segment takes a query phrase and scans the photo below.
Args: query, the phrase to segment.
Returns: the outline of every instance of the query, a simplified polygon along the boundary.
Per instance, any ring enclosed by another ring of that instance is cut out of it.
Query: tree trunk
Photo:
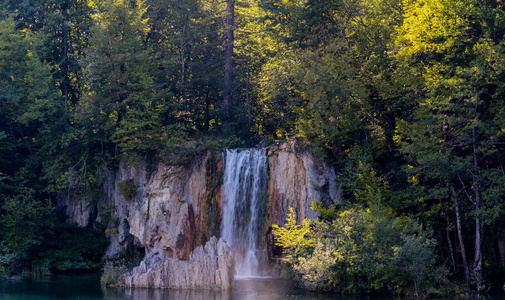
[[[455,263],[453,248],[450,238],[449,229],[450,231],[449,220],[448,216],[446,216],[447,227],[446,230],[446,238],[448,243],[449,251],[452,267],[453,273],[457,272],[456,271],[456,261]]]
[[[185,26],[183,26],[182,29],[180,41],[180,49],[181,69],[181,83],[182,93],[183,105],[183,109],[187,111],[188,110],[188,106],[186,96],[186,89],[184,85],[185,83],[185,71],[186,67],[185,60],[184,43],[185,37]]]
[[[69,76],[68,63],[69,40],[68,23],[67,21],[69,18],[67,14],[68,5],[68,1],[66,1],[65,11],[62,8],[62,12],[66,18],[63,22],[63,62],[61,66],[63,73],[63,80],[62,84],[63,90],[62,92],[64,97],[65,105],[65,112],[68,113],[68,103],[69,99],[68,92],[68,85],[70,80]]]
[[[230,117],[230,108],[232,104],[232,97],[233,75],[233,63],[234,41],[234,0],[227,0],[226,17],[226,35],[225,58],[225,63],[224,86],[223,92],[224,100],[224,115],[223,117],[225,122],[229,121]]]
[[[483,287],[482,286],[482,230],[482,225],[481,220],[478,216],[476,219],[476,226],[475,249],[475,255],[473,271],[476,282],[476,287],[478,292],[481,292]]]
[[[252,122],[251,121],[251,108],[249,94],[249,87],[250,69],[250,54],[247,66],[247,70],[246,87],[246,100],[247,110],[248,126],[250,127]]]
[[[498,237],[497,239],[498,253],[501,267],[505,267],[505,230],[501,228],[498,228]]]
[[[473,271],[476,282],[477,291],[480,292],[482,289],[482,237],[483,231],[482,224],[480,216],[481,202],[480,182],[480,178],[477,154],[477,142],[476,131],[474,126],[472,131],[473,161],[474,166],[473,177],[473,185],[475,193],[474,205],[475,209],[476,216],[475,223],[475,253]]]
[[[205,99],[205,103],[204,122],[204,127],[205,131],[209,131],[210,125],[210,101],[209,96],[210,90],[211,89],[207,88]]]
[[[462,262],[464,270],[465,278],[468,287],[469,279],[469,270],[468,263],[466,258],[466,254],[462,233],[461,224],[461,220],[459,208],[459,204],[457,199],[457,195],[453,187],[451,187],[451,188],[453,195],[453,199],[456,217],[457,233],[458,238],[460,246],[461,254],[462,258]]]
[[[186,26],[183,26],[180,40],[180,50],[181,68],[181,84],[184,84],[185,80],[185,68],[186,68],[185,64],[184,45],[185,27]]]

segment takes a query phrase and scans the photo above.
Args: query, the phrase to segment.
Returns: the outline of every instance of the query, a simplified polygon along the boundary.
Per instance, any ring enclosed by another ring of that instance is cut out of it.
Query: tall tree
[[[83,51],[87,44],[91,22],[91,3],[86,0],[79,1],[71,0],[14,1],[6,0],[0,5],[6,12],[15,14],[16,25],[18,29],[27,28],[44,36],[44,50],[40,56],[54,67],[53,81],[55,85],[60,91],[67,106],[76,104],[80,95],[83,83],[79,58],[83,55]]]
[[[285,48],[279,55],[264,66],[264,82],[263,87],[265,104],[273,106],[271,110],[280,114],[277,118],[292,123],[290,131],[297,130],[300,136],[305,137],[320,153],[331,160],[347,151],[367,152],[377,156],[385,152],[393,147],[392,137],[395,129],[395,116],[403,111],[398,103],[397,79],[394,75],[394,60],[390,55],[394,33],[393,28],[401,23],[401,1],[345,1],[330,0],[298,2],[286,1],[280,4],[264,0],[263,5],[269,12],[271,30],[275,30]]]
[[[224,117],[225,121],[229,121],[230,115],[230,108],[232,104],[233,82],[233,60],[234,50],[235,28],[235,0],[226,0],[226,31],[225,54],[225,64],[224,85],[223,92]]]
[[[399,40],[401,47],[400,56],[419,78],[417,107],[412,120],[402,122],[397,139],[402,145],[402,151],[408,156],[412,173],[411,181],[415,184],[428,185],[429,197],[446,200],[453,203],[457,221],[457,228],[464,263],[466,264],[464,240],[461,233],[461,203],[467,203],[474,222],[473,261],[470,267],[464,266],[466,280],[475,283],[475,287],[479,292],[484,288],[483,240],[485,225],[493,222],[500,214],[503,204],[503,162],[496,154],[503,150],[504,133],[500,115],[495,114],[503,108],[503,83],[504,50],[501,41],[503,32],[497,37],[499,23],[494,22],[496,16],[505,16],[502,10],[474,1],[439,1],[426,0],[408,2],[405,21],[400,31]],[[491,10],[494,15],[491,20],[487,19]]]
[[[149,54],[144,43],[147,31],[147,19],[143,17],[146,9],[140,1],[131,2],[111,0],[102,2],[97,7],[96,25],[93,29],[91,39],[92,47],[86,52],[86,80],[87,90],[77,109],[77,116],[90,132],[94,132],[93,136],[96,142],[106,143],[111,141],[117,143],[126,151],[143,151],[155,148],[159,133],[158,115],[161,104],[155,94],[151,72],[152,65],[149,58]]]
[[[0,55],[0,112],[4,118],[2,124],[3,139],[7,144],[11,151],[3,153],[6,164],[2,166],[2,173],[12,175],[19,174],[17,185],[21,187],[26,184],[36,187],[39,193],[47,192],[48,182],[42,182],[52,176],[51,166],[58,158],[58,154],[67,135],[67,116],[62,98],[54,87],[51,67],[48,63],[41,60],[41,54],[43,47],[43,36],[26,29],[22,30],[16,29],[15,21],[11,18],[1,21],[0,42],[1,42]],[[43,169],[48,172],[42,176],[37,174]],[[36,178],[35,182],[29,182]],[[22,171],[27,173],[21,175]]]

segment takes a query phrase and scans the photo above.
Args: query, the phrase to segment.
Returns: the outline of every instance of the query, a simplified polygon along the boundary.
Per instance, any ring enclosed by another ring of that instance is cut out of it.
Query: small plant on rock
[[[137,192],[137,188],[133,180],[131,179],[127,180],[126,180],[120,183],[118,183],[118,188],[120,193],[125,199],[130,200],[135,196]]]

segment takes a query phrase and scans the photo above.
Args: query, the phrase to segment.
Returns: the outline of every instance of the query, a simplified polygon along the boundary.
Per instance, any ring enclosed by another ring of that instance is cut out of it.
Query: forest
[[[344,203],[327,208],[315,203],[322,217],[315,226],[291,224],[291,231],[278,232],[300,275],[310,272],[299,264],[310,251],[332,256],[320,242],[310,241],[300,249],[298,244],[289,244],[289,234],[318,230],[319,239],[330,231],[335,236],[354,221],[364,226],[358,234],[389,233],[385,239],[399,238],[407,229],[413,237],[423,237],[424,267],[436,266],[445,279],[417,277],[415,292],[424,283],[439,290],[484,292],[503,287],[505,274],[505,3],[497,0],[42,0],[5,0],[0,3],[0,278],[53,267],[59,270],[100,268],[100,259],[107,242],[104,233],[64,223],[64,216],[53,207],[59,193],[68,189],[90,201],[99,196],[104,170],[116,168],[120,159],[162,161],[169,164],[188,165],[198,152],[207,149],[263,146],[292,138],[338,170]],[[306,282],[309,288],[352,292],[401,292],[383,282],[394,282],[399,270],[388,269],[382,273],[366,269],[366,260],[360,262],[363,271],[352,273],[353,261],[340,274],[336,264],[316,285]],[[343,280],[353,275],[356,281]],[[373,229],[383,225],[383,232]]]

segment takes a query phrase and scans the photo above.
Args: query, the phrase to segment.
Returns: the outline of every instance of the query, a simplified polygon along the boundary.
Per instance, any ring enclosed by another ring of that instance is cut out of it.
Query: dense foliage
[[[321,225],[332,234],[307,248],[323,258],[330,249],[337,254],[340,246],[332,241],[346,216],[364,223],[357,232],[376,238],[373,228],[387,221],[396,224],[384,229],[384,237],[395,236],[382,244],[391,255],[386,278],[400,269],[400,256],[408,254],[409,243],[422,243],[428,253],[438,253],[440,263],[446,262],[452,278],[469,289],[481,291],[500,286],[505,273],[505,219],[503,212],[505,189],[505,104],[503,98],[505,90],[505,6],[497,0],[306,0],[302,1],[244,0],[211,1],[195,0],[59,0],[21,1],[7,0],[0,2],[0,263],[18,273],[40,263],[39,246],[50,243],[51,233],[61,226],[52,207],[63,191],[90,202],[98,200],[105,170],[113,169],[120,159],[156,161],[182,165],[188,165],[202,149],[266,144],[279,139],[294,138],[309,145],[322,159],[338,168],[343,197],[351,206],[326,209]],[[390,288],[375,270],[354,269],[350,277],[355,281],[342,283],[342,274],[332,269],[327,275],[334,289],[388,291],[408,288],[414,282],[420,292],[439,279],[416,280]],[[52,267],[61,266],[65,256],[47,259]],[[130,186],[124,185],[125,201],[134,194]],[[71,266],[80,266],[79,254],[73,254]],[[354,240],[367,250],[367,240]],[[429,238],[420,226],[433,230]],[[380,214],[381,221],[370,220],[374,214]],[[370,278],[361,286],[361,278]],[[300,274],[312,271],[299,269]]]
[[[278,236],[277,243],[288,251],[287,262],[293,266],[296,276],[303,286],[311,290],[349,292],[405,294],[424,296],[431,294],[440,295],[446,292],[440,286],[445,286],[447,271],[441,266],[437,266],[438,260],[434,250],[436,243],[420,225],[408,217],[394,218],[388,210],[380,207],[369,208],[353,207],[339,212],[332,222],[317,221],[305,222],[301,225],[297,225],[294,213],[289,214],[286,227],[274,227],[274,234]]]
[[[273,233],[277,238],[276,244],[282,247],[286,254],[285,261],[292,266],[296,279],[305,287],[312,290],[325,291],[401,294],[420,296],[442,295],[448,292],[447,278],[448,271],[436,254],[437,241],[432,237],[432,233],[412,218],[407,216],[395,217],[391,209],[382,204],[388,196],[388,187],[382,178],[376,176],[374,171],[361,164],[359,178],[360,183],[355,193],[356,198],[362,200],[360,204],[349,204],[336,211],[335,207],[324,208],[320,202],[314,201],[312,208],[320,213],[319,220],[303,220],[302,224],[297,224],[296,216],[291,208],[285,227],[273,226]]]
[[[34,199],[25,195],[20,199],[8,199],[3,207],[4,213],[0,222],[0,236],[2,240],[0,244],[0,279],[24,276],[31,272],[36,276],[48,271],[53,272],[75,270],[99,270],[102,265],[101,259],[108,243],[105,233],[87,228],[80,227],[75,224],[68,224],[64,222],[64,216],[58,214],[48,206],[41,205]]]

